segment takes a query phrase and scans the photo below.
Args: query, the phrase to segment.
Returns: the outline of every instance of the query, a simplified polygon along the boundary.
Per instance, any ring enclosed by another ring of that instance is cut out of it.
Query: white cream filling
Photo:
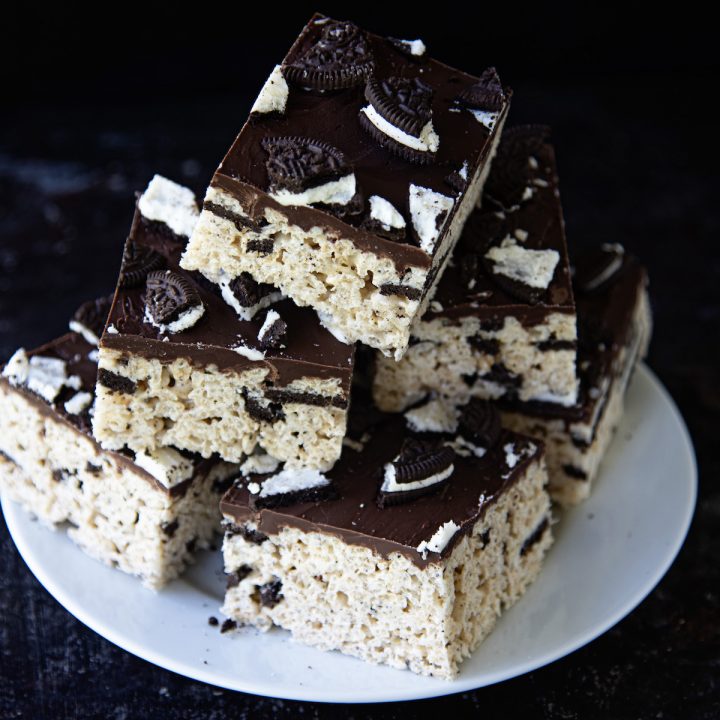
[[[250,348],[241,343],[231,348],[235,352],[243,356],[252,361],[260,361],[265,359],[265,354],[261,351],[256,349]]]
[[[69,325],[70,330],[82,336],[85,340],[87,342],[92,345],[99,345],[99,337],[87,327],[81,323],[75,320],[70,320]]]
[[[316,311],[318,316],[319,321],[322,326],[331,333],[335,339],[344,344],[352,344],[347,338],[340,328],[335,324],[330,314],[320,311]]]
[[[519,246],[514,238],[506,237],[499,246],[492,247],[485,255],[486,258],[493,261],[493,272],[507,277],[534,288],[545,289],[549,286],[553,278],[560,256],[556,250],[533,250]]]
[[[169,180],[159,175],[155,175],[138,201],[138,208],[141,214],[147,219],[165,223],[175,234],[188,237],[192,234],[199,215],[199,211],[194,194],[190,189]]]
[[[577,401],[577,397],[578,391],[576,385],[571,392],[563,395],[548,391],[536,394],[529,398],[529,400],[556,404],[568,407],[575,405]]]
[[[457,408],[448,400],[437,398],[431,400],[423,405],[409,410],[404,414],[407,425],[412,431],[419,432],[451,433],[456,431],[459,414]]]
[[[426,50],[426,46],[421,39],[409,40],[398,39],[397,41],[407,48],[407,51],[413,56],[419,57],[425,54]]]
[[[381,132],[395,141],[412,149],[418,151],[436,153],[439,146],[439,138],[434,129],[431,121],[424,126],[421,131],[419,137],[414,136],[407,133],[393,125],[380,115],[371,104],[360,109],[374,126]]]
[[[97,364],[99,361],[99,353],[98,349],[93,349],[88,353],[87,358],[89,361]]]
[[[468,111],[474,116],[477,121],[489,130],[493,129],[500,115],[500,112],[494,112],[477,109],[468,108]]]
[[[286,106],[289,93],[288,85],[282,74],[280,65],[276,65],[266,81],[255,101],[251,109],[251,113],[263,114],[273,112],[284,113]]]
[[[158,323],[153,319],[148,307],[145,308],[144,319],[145,322],[152,325],[157,328],[163,333],[178,333],[186,330],[195,325],[204,314],[205,310],[204,305],[201,303],[182,312],[175,321],[168,324]]]
[[[386,493],[412,491],[413,490],[425,488],[441,482],[451,476],[454,471],[454,465],[452,464],[447,468],[431,476],[416,481],[399,483],[396,478],[396,469],[393,463],[387,463],[384,467],[384,479],[381,487],[381,491]]]
[[[435,248],[436,243],[446,219],[454,204],[453,198],[447,196],[424,187],[411,184],[409,191],[409,205],[412,223],[420,239],[420,248],[431,255]],[[439,228],[437,219],[443,212],[447,216]]]
[[[441,553],[445,548],[453,537],[461,528],[454,521],[450,520],[442,525],[438,529],[429,540],[421,542],[417,547],[417,551],[421,554],[423,559],[426,559],[428,552],[432,552]]]
[[[292,493],[326,486],[330,484],[330,480],[322,473],[314,469],[303,468],[301,469],[285,469],[279,473],[270,477],[263,482],[258,496],[262,498],[274,495]]]
[[[460,170],[458,172],[459,176],[464,180],[467,181],[468,177],[468,165],[467,161],[464,161],[462,166]]]
[[[9,359],[2,372],[2,376],[6,378],[13,385],[24,385],[27,381],[29,370],[29,362],[28,357],[24,348],[19,348]]]
[[[463,457],[469,457],[471,454],[478,458],[483,457],[487,452],[486,448],[474,444],[463,437],[458,435],[453,441],[447,443],[457,454]]]
[[[169,489],[191,478],[194,473],[194,463],[172,448],[160,448],[153,451],[146,451],[136,454],[135,464],[157,479],[163,486]]]
[[[396,229],[403,229],[406,225],[405,219],[391,203],[383,197],[377,195],[373,195],[369,197],[370,209],[370,217],[380,223],[385,230]]]
[[[266,474],[275,472],[280,464],[280,461],[268,453],[256,451],[245,460],[240,466],[240,471],[243,476],[247,476],[257,474]]]
[[[89,407],[93,400],[93,394],[86,392],[77,392],[71,399],[64,403],[64,408],[67,413],[72,414],[79,414]]]
[[[25,385],[32,391],[44,398],[47,402],[52,403],[68,380],[65,361],[58,358],[34,356],[29,359],[29,366]]]
[[[529,443],[521,448],[519,452],[516,451],[515,443],[506,443],[503,447],[505,454],[505,461],[509,468],[512,469],[524,458],[529,456],[535,452],[537,448],[533,443]]]
[[[353,172],[343,177],[308,189],[300,193],[296,193],[286,190],[281,190],[268,194],[277,202],[285,206],[309,206],[320,203],[330,205],[347,205],[356,194],[356,179]]]

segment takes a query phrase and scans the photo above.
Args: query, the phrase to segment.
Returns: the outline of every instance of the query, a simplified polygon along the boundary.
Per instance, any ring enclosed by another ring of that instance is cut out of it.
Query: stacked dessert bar
[[[568,505],[584,498],[619,417],[628,376],[647,345],[650,327],[643,269],[618,246],[605,246],[570,268],[553,150],[544,127],[503,128],[512,96],[491,67],[476,78],[430,58],[422,41],[378,37],[353,24],[315,15],[265,83],[245,123],[199,203],[192,191],[157,175],[138,198],[114,297],[83,305],[71,322],[71,333],[33,352],[18,351],[6,365],[0,383],[0,479],[4,491],[50,524],[70,522],[72,536],[84,549],[157,587],[179,574],[193,552],[223,529],[227,591],[222,611],[235,623],[288,629],[302,642],[425,674],[450,677],[536,577],[552,540],[551,498]]]

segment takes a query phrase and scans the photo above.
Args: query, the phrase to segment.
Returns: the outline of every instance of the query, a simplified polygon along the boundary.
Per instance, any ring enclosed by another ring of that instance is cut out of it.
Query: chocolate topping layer
[[[340,219],[316,207],[285,207],[274,202],[267,194],[271,181],[267,171],[263,139],[276,136],[300,136],[325,141],[340,150],[356,176],[358,190],[365,199],[376,194],[386,199],[406,217],[410,218],[408,194],[411,183],[447,194],[446,176],[466,165],[471,178],[490,152],[491,134],[468,110],[449,111],[459,94],[479,82],[479,78],[454,69],[434,60],[423,58],[422,64],[400,52],[384,38],[366,32],[366,42],[374,64],[373,76],[381,81],[392,76],[410,80],[419,79],[432,90],[432,123],[441,141],[432,165],[418,166],[385,149],[363,129],[358,118],[360,109],[366,105],[364,82],[345,89],[326,92],[304,89],[296,84],[291,86],[285,112],[280,116],[268,117],[259,123],[246,123],[215,174],[212,184],[234,195],[253,218],[259,220],[267,206],[280,211],[293,223],[308,230],[315,226],[327,227],[330,232],[351,240],[360,248],[392,259],[400,271],[408,266],[429,267],[433,260],[408,237],[403,241],[390,240],[362,227],[360,220],[365,213]],[[322,34],[326,19],[318,14],[311,19],[285,58],[284,67],[289,68]],[[452,218],[448,218],[445,228],[451,227]],[[507,101],[501,112],[507,113]],[[506,89],[507,100],[512,93]]]
[[[475,317],[489,321],[511,315],[527,326],[541,324],[550,313],[574,313],[574,302],[553,147],[546,141],[547,128],[531,127],[506,129],[501,140],[499,155],[508,137],[521,136],[524,142],[513,142],[514,170],[494,163],[488,179],[488,188],[492,187],[492,180],[502,174],[504,183],[515,187],[521,197],[527,188],[533,194],[512,209],[505,209],[493,201],[487,189],[482,206],[471,215],[455,250],[453,266],[448,267],[440,280],[435,297],[444,310],[438,312],[429,311],[425,317],[446,317],[452,319]],[[561,256],[552,281],[537,303],[523,302],[503,287],[507,283],[498,283],[483,257],[490,247],[499,244],[506,237],[514,238],[520,246],[533,250],[556,250]],[[520,157],[516,156],[521,149],[524,154]]]
[[[205,308],[205,313],[201,321],[186,330],[170,335],[167,342],[162,339],[169,336],[144,320],[144,287],[118,287],[108,321],[119,332],[103,334],[101,346],[167,362],[183,357],[200,368],[213,364],[221,370],[241,371],[252,366],[264,365],[269,371],[266,384],[282,388],[298,378],[340,378],[340,391],[348,396],[353,364],[354,348],[340,342],[321,326],[314,311],[308,308],[299,308],[288,299],[271,305],[288,325],[282,339],[284,347],[267,351],[263,360],[251,360],[231,348],[240,344],[259,351],[258,334],[263,323],[264,312],[249,321],[240,320],[233,309],[199,277],[180,268],[179,262],[183,247],[158,231],[136,210],[129,240],[137,247],[149,249],[163,258],[163,269],[180,275],[200,298]]]
[[[77,392],[88,392],[94,396],[98,369],[96,361],[90,358],[89,354],[97,349],[90,344],[78,333],[70,332],[42,346],[27,352],[28,357],[39,356],[58,358],[66,362],[67,375],[80,377],[81,384],[79,390],[64,387],[53,403],[49,403],[34,393],[22,387],[11,386],[7,379],[0,377],[0,384],[4,384],[21,393],[44,415],[65,423],[78,432],[82,433],[95,443],[92,433],[89,412],[89,408],[79,414],[67,413],[63,404]],[[158,490],[175,497],[183,495],[190,486],[194,478],[205,474],[216,461],[211,459],[203,459],[198,456],[194,457],[195,474],[190,481],[176,485],[170,491],[146,471],[135,464],[131,456],[112,451],[102,450],[101,452],[114,458],[118,463],[129,467]],[[96,468],[99,473],[102,468]]]
[[[529,463],[542,455],[542,445],[534,440],[535,450],[526,454],[513,468],[508,467],[503,446],[512,442],[519,448],[528,446],[529,439],[504,430],[499,441],[483,458],[457,456],[453,461],[455,471],[437,493],[420,497],[406,503],[381,508],[375,503],[383,467],[397,457],[407,433],[403,416],[382,413],[354,399],[350,426],[364,427],[370,435],[361,452],[346,447],[340,460],[327,475],[337,492],[337,499],[314,503],[302,502],[282,508],[252,511],[250,493],[243,485],[235,485],[221,500],[221,511],[238,527],[251,520],[256,530],[266,536],[276,534],[284,527],[296,527],[307,532],[322,532],[339,537],[343,542],[364,546],[386,557],[395,551],[404,554],[420,568],[447,556],[464,533],[468,533],[485,512],[525,471]],[[431,538],[441,525],[450,520],[459,525],[460,529],[441,553],[429,552],[424,560],[417,548],[420,543]],[[247,477],[247,482],[261,482],[265,476]]]

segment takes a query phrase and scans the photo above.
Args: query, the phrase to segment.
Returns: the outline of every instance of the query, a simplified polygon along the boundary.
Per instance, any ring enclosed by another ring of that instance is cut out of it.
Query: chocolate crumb
[[[230,619],[226,619],[222,624],[220,630],[223,634],[233,630],[237,629],[237,621]]]
[[[210,616],[208,619],[208,625],[213,626],[218,626],[219,623],[218,619],[214,616]]]

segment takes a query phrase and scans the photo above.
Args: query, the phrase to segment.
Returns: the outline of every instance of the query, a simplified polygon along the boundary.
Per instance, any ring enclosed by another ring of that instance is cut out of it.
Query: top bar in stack
[[[374,387],[375,402],[385,411],[401,411],[432,392],[464,403],[471,397],[490,399],[513,397],[521,401],[540,401],[572,407],[577,397],[576,358],[577,324],[553,148],[547,140],[548,129],[535,126],[522,126],[505,130],[485,191],[483,206],[471,215],[453,256],[454,263],[444,273],[428,312],[413,328],[411,346],[399,364],[378,355]]]
[[[315,313],[282,298],[278,291],[243,274],[222,290],[197,273],[189,273],[179,267],[180,256],[199,212],[191,191],[156,175],[139,200],[130,236],[126,245],[118,286],[99,349],[98,392],[93,426],[95,435],[105,449],[118,450],[126,446],[137,453],[169,446],[210,457],[215,454],[230,462],[240,462],[257,448],[293,467],[329,468],[341,454],[354,358],[353,348],[338,341],[321,326]]]
[[[422,314],[472,208],[477,204],[510,103],[510,91],[503,88],[493,68],[476,78],[428,58],[422,40],[405,41],[371,35],[352,24],[316,15],[310,20],[280,66],[273,71],[252,108],[250,117],[216,172],[205,197],[203,211],[181,261],[184,268],[198,271],[223,286],[247,272],[258,282],[273,284],[299,305],[315,308],[325,325],[346,342],[361,341],[399,360],[408,345],[412,320]]]

